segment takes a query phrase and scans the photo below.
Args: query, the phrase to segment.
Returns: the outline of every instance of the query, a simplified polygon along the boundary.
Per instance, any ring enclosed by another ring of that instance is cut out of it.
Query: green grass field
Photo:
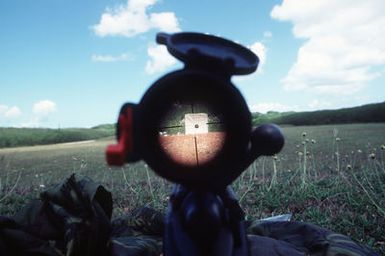
[[[385,123],[371,124],[309,126],[284,127],[283,131],[287,142],[281,153],[274,157],[260,157],[232,184],[249,219],[260,218],[290,212],[294,214],[294,220],[308,221],[350,236],[357,241],[372,247],[384,255],[385,253]],[[101,183],[113,193],[115,217],[140,206],[147,205],[161,210],[165,208],[171,187],[169,183],[159,178],[142,162],[127,165],[123,168],[111,168],[106,165],[104,158],[105,147],[113,141],[104,139],[93,141],[41,146],[0,149],[0,215],[11,215],[17,211],[32,198],[38,197],[39,192],[73,173],[86,175]]]

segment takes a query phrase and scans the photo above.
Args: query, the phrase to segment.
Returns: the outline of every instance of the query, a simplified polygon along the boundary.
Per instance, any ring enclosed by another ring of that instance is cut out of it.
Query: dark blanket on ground
[[[0,256],[9,255],[73,256],[77,255],[88,256],[94,255],[131,256],[137,255],[143,256],[162,255],[163,215],[155,210],[145,207],[111,221],[112,209],[112,197],[110,192],[88,178],[81,178],[74,175],[56,186],[42,193],[39,199],[28,204],[17,215],[10,218],[0,216]],[[273,256],[284,255],[288,256],[307,255],[321,256],[376,255],[373,251],[354,242],[349,238],[311,224],[300,222],[271,222],[256,221],[247,223],[248,236],[252,255],[269,255]]]

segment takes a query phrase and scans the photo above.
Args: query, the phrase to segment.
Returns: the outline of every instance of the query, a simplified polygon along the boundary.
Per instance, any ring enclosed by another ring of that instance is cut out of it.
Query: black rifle
[[[157,42],[166,46],[171,55],[186,63],[183,69],[167,74],[155,82],[144,95],[139,104],[126,103],[121,109],[117,126],[117,134],[118,144],[109,146],[107,150],[107,162],[111,165],[121,165],[142,159],[159,175],[175,184],[170,200],[165,221],[164,248],[165,255],[249,255],[248,245],[244,225],[244,214],[230,185],[256,158],[262,155],[274,155],[280,151],[284,143],[283,135],[276,125],[268,124],[252,129],[250,112],[242,95],[231,82],[231,75],[245,75],[255,71],[259,61],[257,56],[249,50],[231,41],[218,37],[196,33],[179,33],[171,35],[158,33]]]

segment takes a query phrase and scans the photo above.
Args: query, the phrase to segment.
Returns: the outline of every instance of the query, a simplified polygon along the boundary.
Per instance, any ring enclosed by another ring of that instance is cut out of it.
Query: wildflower
[[[351,170],[352,168],[353,167],[349,164],[346,166],[347,170]]]
[[[278,159],[277,155],[274,155],[273,158],[273,160],[277,160]]]
[[[316,140],[312,139],[311,142],[312,144],[316,144]]]
[[[385,145],[383,143],[381,146],[381,150],[385,150]]]
[[[47,187],[43,184],[40,184],[39,186],[40,188],[44,188]]]
[[[362,150],[358,149],[357,151],[358,153],[362,153]]]
[[[306,141],[302,141],[302,145],[305,145],[306,143]]]
[[[304,154],[302,152],[298,152],[298,156],[302,156]]]
[[[376,159],[374,158],[376,157],[374,153],[372,153],[368,156],[372,159]]]
[[[342,140],[338,137],[335,138],[336,142],[338,142]]]
[[[86,161],[82,159],[81,162],[80,168],[85,168],[87,166],[87,162]]]
[[[302,135],[302,137],[306,137],[307,133],[305,132],[303,132]]]

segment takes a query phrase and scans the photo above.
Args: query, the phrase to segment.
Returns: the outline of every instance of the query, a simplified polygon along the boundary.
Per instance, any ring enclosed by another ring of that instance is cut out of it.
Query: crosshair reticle
[[[189,166],[198,166],[203,165],[213,159],[222,149],[226,136],[220,114],[215,112],[208,104],[193,102],[175,102],[165,116],[159,127],[159,141],[163,150],[171,160],[179,164]]]

